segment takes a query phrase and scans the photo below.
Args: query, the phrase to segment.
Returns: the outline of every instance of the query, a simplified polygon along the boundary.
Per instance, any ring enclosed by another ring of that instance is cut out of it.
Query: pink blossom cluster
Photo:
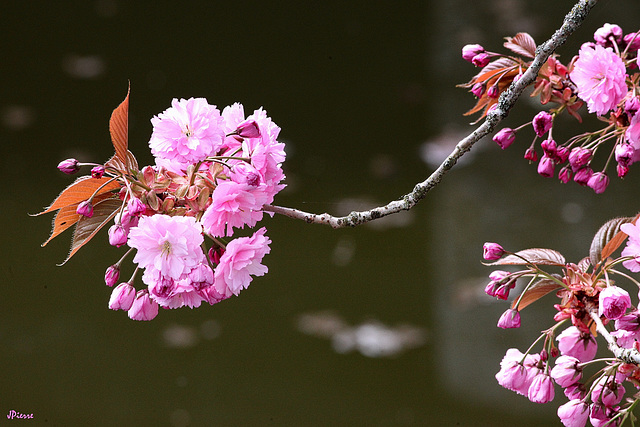
[[[203,98],[173,99],[170,108],[152,118],[153,131],[149,143],[157,164],[137,170],[125,169],[108,162],[104,165],[95,165],[92,175],[111,175],[122,184],[119,194],[121,203],[108,234],[110,244],[117,247],[129,247],[128,252],[105,272],[105,283],[112,287],[119,282],[122,262],[133,251],[135,268],[132,277],[114,288],[109,303],[110,309],[127,311],[130,318],[137,320],[152,320],[160,308],[199,307],[203,301],[213,305],[249,287],[254,276],[262,276],[269,270],[261,261],[271,250],[264,226],[247,237],[232,238],[238,229],[255,226],[263,217],[263,207],[273,202],[275,195],[285,187],[282,165],[285,159],[284,144],[277,141],[280,129],[261,107],[246,118],[242,104],[236,103],[220,111]],[[76,173],[82,164],[70,158],[58,166],[65,173]],[[90,199],[78,205],[77,213],[90,218],[93,214],[93,205]],[[144,288],[137,290],[133,284],[139,271]]]
[[[534,138],[523,156],[531,162],[538,162],[537,173],[544,177],[556,176],[563,184],[571,181],[590,188],[598,194],[604,192],[610,183],[609,173],[610,159],[615,159],[617,176],[621,178],[626,176],[631,165],[640,159],[640,99],[638,63],[638,51],[640,47],[640,32],[625,33],[617,24],[606,24],[595,32],[593,42],[583,44],[577,56],[566,67],[553,55],[545,64],[536,79],[532,96],[539,96],[541,104],[545,106],[550,102],[556,106],[537,114],[532,121],[515,128],[502,128],[492,138],[503,150],[513,144],[518,132],[531,125],[534,131]],[[466,85],[479,98],[478,105],[470,112],[475,112],[481,106],[488,108],[495,104],[500,93],[530,65],[531,52],[535,45],[532,40],[520,35],[504,45],[525,58],[488,53],[480,45],[467,45],[463,50],[463,58],[485,68]],[[596,115],[606,125],[599,130],[574,136],[562,142],[555,139],[553,134],[555,117],[565,111],[582,121],[578,111],[585,103],[589,113]],[[480,65],[470,59],[483,54],[487,61]],[[595,162],[597,151],[608,151],[602,158],[602,164]]]
[[[628,276],[615,270],[614,265],[621,264],[633,272],[640,271],[640,228],[632,223],[623,223],[619,229],[628,236],[627,244],[619,258],[591,265],[589,257],[576,264],[566,263],[560,253],[547,249],[530,249],[514,253],[504,250],[500,244],[488,242],[483,246],[483,258],[496,266],[526,266],[523,270],[512,272],[496,270],[489,275],[491,280],[484,290],[488,295],[498,299],[506,300],[520,278],[529,282],[498,321],[498,328],[517,328],[521,326],[520,310],[532,302],[551,292],[555,292],[560,301],[555,304],[555,325],[544,331],[536,343],[543,341],[542,348],[538,353],[533,353],[534,343],[525,353],[513,348],[508,350],[495,377],[500,385],[526,397],[534,403],[550,403],[555,397],[556,385],[560,387],[568,401],[559,406],[557,413],[564,426],[583,427],[589,422],[594,426],[616,426],[633,416],[631,412],[640,397],[640,312],[633,306],[629,293],[612,281],[611,275]],[[607,328],[614,345],[632,355],[595,360],[598,347],[595,331],[599,323],[602,328]],[[561,273],[550,273],[542,268],[552,266],[561,269]],[[570,326],[557,333],[568,321]],[[640,284],[634,281],[637,288]]]

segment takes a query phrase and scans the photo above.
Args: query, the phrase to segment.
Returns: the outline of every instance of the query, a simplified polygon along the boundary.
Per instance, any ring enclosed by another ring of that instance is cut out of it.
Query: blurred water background
[[[0,412],[34,413],[34,425],[299,426],[535,426],[558,423],[555,408],[565,401],[559,390],[555,402],[539,406],[501,388],[493,377],[508,347],[527,348],[539,331],[552,325],[551,300],[525,310],[521,330],[498,330],[494,325],[506,306],[481,295],[490,270],[481,264],[481,245],[496,240],[508,248],[553,247],[575,262],[586,255],[592,235],[607,218],[637,213],[638,171],[633,168],[624,183],[615,178],[605,194],[597,196],[587,189],[539,177],[521,156],[531,140],[527,134],[504,152],[489,140],[483,141],[414,210],[354,229],[336,230],[278,216],[263,221],[274,244],[265,260],[270,274],[256,279],[242,295],[212,307],[163,311],[153,322],[135,322],[106,308],[110,292],[103,282],[104,270],[123,253],[108,245],[105,230],[63,267],[55,267],[67,254],[69,231],[42,249],[52,217],[27,217],[47,205],[73,179],[56,170],[58,161],[70,157],[101,163],[112,155],[107,122],[131,82],[130,147],[142,165],[153,163],[147,144],[151,131],[150,118],[169,107],[172,98],[204,97],[221,108],[238,100],[248,112],[263,106],[281,129],[281,140],[287,144],[287,189],[276,198],[278,204],[315,212],[343,213],[382,204],[408,193],[472,127],[462,114],[474,104],[473,96],[456,87],[478,71],[459,57],[465,43],[479,43],[501,52],[503,37],[527,30],[539,43],[546,40],[572,5],[571,1],[476,0],[380,2],[256,2],[67,0],[2,2],[1,10],[0,159],[2,238],[0,318]],[[583,28],[558,52],[566,62],[604,22],[619,23],[627,33],[638,29],[640,2],[604,0],[594,10]],[[516,127],[536,114],[536,105],[523,98],[505,123]],[[556,138],[569,137],[577,129],[572,121],[557,122]]]

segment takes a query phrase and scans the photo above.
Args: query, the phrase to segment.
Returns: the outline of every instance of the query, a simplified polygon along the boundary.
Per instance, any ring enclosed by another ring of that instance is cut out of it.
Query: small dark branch
[[[266,211],[273,212],[297,219],[301,219],[309,223],[326,224],[334,228],[353,227],[391,214],[410,209],[425,197],[427,193],[439,183],[443,177],[472,146],[481,139],[491,133],[498,123],[502,121],[507,115],[527,86],[534,82],[541,67],[556,49],[563,44],[566,40],[584,21],[597,0],[580,0],[565,17],[563,24],[553,35],[550,39],[538,47],[535,57],[531,65],[524,73],[522,77],[503,92],[495,109],[488,113],[484,122],[469,135],[459,142],[451,153],[433,173],[424,181],[416,185],[412,192],[383,206],[360,212],[352,212],[348,215],[343,217],[335,217],[327,213],[317,214],[304,212],[297,209],[268,205],[262,208]]]

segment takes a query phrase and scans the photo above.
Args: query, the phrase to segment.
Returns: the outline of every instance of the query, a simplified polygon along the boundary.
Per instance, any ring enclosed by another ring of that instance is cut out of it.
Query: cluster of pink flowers
[[[599,194],[605,191],[610,181],[608,171],[612,159],[616,160],[616,173],[621,178],[627,175],[630,165],[640,159],[640,97],[638,65],[638,51],[640,47],[640,32],[625,33],[618,25],[606,24],[594,33],[594,42],[585,43],[567,67],[554,56],[550,58],[541,70],[534,84],[533,96],[539,96],[542,106],[551,102],[557,106],[538,113],[532,121],[515,128],[503,128],[495,134],[493,139],[503,150],[515,142],[517,133],[532,124],[535,137],[523,156],[531,162],[538,162],[537,172],[544,177],[553,177],[557,173],[558,179],[565,184],[571,181],[589,187]],[[462,57],[483,69],[465,86],[479,98],[477,106],[469,114],[485,108],[485,113],[496,104],[500,94],[528,68],[536,45],[528,35],[521,33],[507,40],[506,47],[527,59],[487,52],[480,45],[468,45],[463,48]],[[557,142],[553,136],[554,118],[565,111],[581,121],[578,111],[585,102],[589,113],[595,114],[605,125],[602,129],[574,136],[563,142]],[[603,164],[597,167],[594,161],[598,150],[603,151],[609,140],[613,142],[607,154],[602,156]],[[536,149],[539,139],[542,156]]]
[[[534,403],[547,403],[555,399],[555,384],[562,388],[568,401],[558,407],[558,416],[565,426],[583,427],[589,419],[592,426],[616,426],[633,416],[631,412],[640,398],[640,311],[633,306],[629,292],[613,283],[611,276],[616,274],[628,278],[627,274],[614,270],[618,263],[633,271],[640,271],[640,226],[627,222],[619,226],[619,230],[629,236],[620,258],[597,261],[594,266],[588,257],[576,264],[566,263],[561,253],[548,249],[532,249],[511,253],[495,243],[485,243],[483,258],[498,266],[526,266],[523,270],[512,272],[496,270],[490,274],[490,281],[484,290],[488,295],[501,300],[507,300],[518,279],[527,279],[528,283],[498,321],[498,328],[517,328],[521,326],[520,310],[548,293],[555,292],[560,301],[555,304],[555,325],[544,331],[525,353],[513,348],[508,350],[495,377],[500,385],[526,397]],[[598,327],[607,328],[614,345],[627,352],[625,357],[621,351],[617,357],[595,360],[598,344],[595,331]],[[548,272],[542,268],[552,266],[561,269],[561,274]],[[543,339],[542,349],[535,354],[532,349]],[[591,375],[583,375],[586,369],[596,370]],[[557,333],[568,321],[570,326]],[[640,283],[632,279],[635,286],[640,287]]]
[[[261,108],[246,118],[242,105],[237,103],[227,107],[221,112],[203,98],[173,99],[171,107],[152,119],[153,131],[149,144],[157,164],[137,170],[119,168],[108,162],[104,165],[94,165],[92,176],[110,175],[121,184],[119,194],[121,205],[108,232],[110,244],[118,247],[125,246],[130,248],[121,259],[106,270],[105,281],[109,287],[119,283],[122,261],[134,251],[133,261],[137,266],[131,278],[114,288],[109,303],[110,309],[127,311],[130,318],[136,320],[152,320],[160,308],[199,307],[203,301],[213,304],[238,294],[249,286],[253,276],[263,276],[268,270],[261,260],[270,250],[265,227],[261,228],[248,237],[238,237],[229,241],[237,229],[256,226],[263,216],[263,207],[273,202],[274,196],[284,188],[282,164],[285,159],[284,144],[277,141],[280,129]],[[72,158],[60,163],[59,169],[67,173],[75,173],[82,165]],[[92,200],[78,204],[77,213],[86,217],[93,215]],[[137,291],[133,284],[139,271],[144,287]]]

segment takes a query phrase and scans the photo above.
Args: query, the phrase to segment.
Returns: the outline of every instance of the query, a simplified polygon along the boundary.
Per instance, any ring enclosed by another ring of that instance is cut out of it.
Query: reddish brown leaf
[[[128,136],[128,119],[130,86],[124,100],[112,113],[109,124],[109,128],[113,145],[115,150],[115,156],[124,163],[127,164]]]
[[[526,57],[535,58],[536,44],[533,38],[527,33],[522,32],[517,34],[513,37],[507,37],[505,42],[504,47],[509,49],[515,53]]]
[[[51,233],[49,237],[41,246],[44,247],[55,237],[78,222],[78,221],[82,216],[75,212],[79,202],[62,207],[56,214],[53,221],[53,225]],[[101,193],[93,198],[93,205],[103,200],[113,197],[111,193]]]
[[[512,255],[508,255],[501,259],[489,264],[490,265],[523,265],[530,264],[564,266],[566,263],[564,256],[555,250],[538,248],[533,248],[531,249],[527,249],[517,252]]]
[[[550,279],[542,279],[535,283],[522,295],[521,299],[517,299],[513,301],[511,309],[523,310],[527,306],[536,301],[542,297],[555,290],[561,288],[557,283]]]
[[[605,259],[612,255],[621,245],[627,237],[627,234],[621,231],[619,231],[614,237],[609,240],[602,250],[601,259]],[[634,225],[640,216],[640,213],[631,221]]]
[[[121,200],[117,198],[109,198],[99,202],[94,205],[94,209],[92,217],[88,218],[83,216],[78,221],[74,231],[72,243],[69,255],[60,265],[64,265],[78,250],[92,239],[100,229],[110,221],[117,213],[122,204]]]
[[[81,202],[90,198],[97,189],[102,185],[107,184],[97,194],[103,194],[120,188],[120,184],[116,181],[105,184],[111,179],[107,177],[97,178],[93,178],[89,176],[84,176],[79,178],[65,189],[60,194],[51,205],[41,212],[32,216],[37,216],[71,205],[76,205]]]

